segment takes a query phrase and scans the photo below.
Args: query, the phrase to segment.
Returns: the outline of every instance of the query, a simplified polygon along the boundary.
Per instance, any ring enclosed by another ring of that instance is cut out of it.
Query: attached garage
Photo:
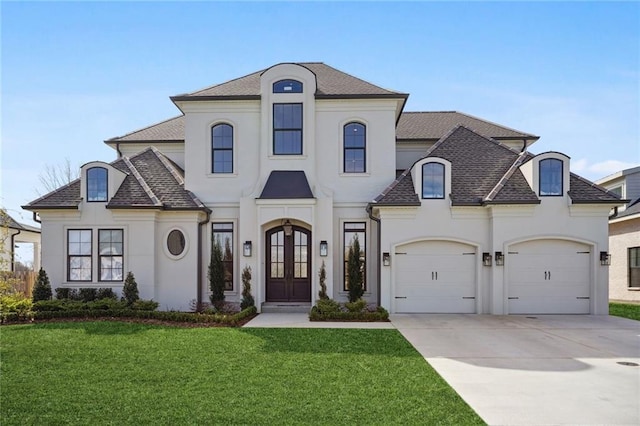
[[[588,245],[566,240],[540,239],[516,244],[509,247],[505,263],[508,279],[507,286],[508,312],[512,314],[590,314],[591,249]]]
[[[395,279],[394,299],[395,303],[395,312],[400,313],[476,313],[476,276],[477,262],[476,247],[465,244],[447,241],[419,241],[396,247],[394,263]]]

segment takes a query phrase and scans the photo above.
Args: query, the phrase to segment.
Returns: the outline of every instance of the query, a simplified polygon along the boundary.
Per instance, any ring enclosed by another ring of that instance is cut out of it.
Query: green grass
[[[1,366],[0,417],[3,425],[54,424],[160,424],[164,425],[185,424],[385,424],[484,424],[481,420],[437,374],[396,330],[183,328],[112,322],[78,322],[7,326],[1,327]]]
[[[640,321],[640,304],[621,303],[615,302],[611,302],[609,305],[609,311],[610,315],[622,317],[635,320]]]

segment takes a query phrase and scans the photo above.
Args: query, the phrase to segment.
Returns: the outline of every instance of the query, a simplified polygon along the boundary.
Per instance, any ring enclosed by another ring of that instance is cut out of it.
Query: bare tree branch
[[[63,164],[53,165],[47,164],[42,172],[38,176],[41,186],[40,188],[36,188],[36,192],[40,196],[53,191],[71,182],[79,177],[79,167],[72,167],[69,158],[66,157]]]

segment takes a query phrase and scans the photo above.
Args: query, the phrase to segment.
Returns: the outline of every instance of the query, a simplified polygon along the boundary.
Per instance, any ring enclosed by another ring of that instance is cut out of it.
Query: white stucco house
[[[110,163],[95,161],[82,166],[80,179],[23,207],[38,214],[42,222],[43,264],[54,286],[120,288],[126,271],[134,271],[142,297],[159,301],[162,309],[188,310],[192,301],[209,300],[206,273],[213,240],[224,246],[227,275],[226,300],[240,300],[242,268],[250,265],[253,275],[252,287],[259,311],[274,306],[311,306],[318,296],[318,271],[325,262],[331,298],[346,301],[345,263],[347,251],[357,235],[365,265],[365,298],[394,312],[432,312],[508,314],[521,313],[608,314],[608,268],[600,258],[608,254],[608,214],[621,198],[570,172],[570,158],[554,151],[533,155],[528,149],[539,137],[458,112],[404,112],[408,94],[384,89],[321,63],[284,63],[198,91],[170,97],[182,115],[105,142],[117,152],[117,159]]]
[[[609,278],[610,296],[611,300],[630,301],[640,301],[640,166],[623,170],[598,180],[598,184],[628,201],[627,204],[614,208],[609,220],[609,242],[611,258],[610,274]]]

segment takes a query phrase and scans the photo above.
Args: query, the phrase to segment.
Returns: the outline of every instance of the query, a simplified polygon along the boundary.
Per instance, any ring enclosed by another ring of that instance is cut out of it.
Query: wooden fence
[[[30,299],[32,296],[32,292],[33,288],[36,278],[36,273],[33,271],[22,271],[20,272],[1,272],[2,276],[2,279],[8,281],[13,289],[14,290],[23,294]]]

